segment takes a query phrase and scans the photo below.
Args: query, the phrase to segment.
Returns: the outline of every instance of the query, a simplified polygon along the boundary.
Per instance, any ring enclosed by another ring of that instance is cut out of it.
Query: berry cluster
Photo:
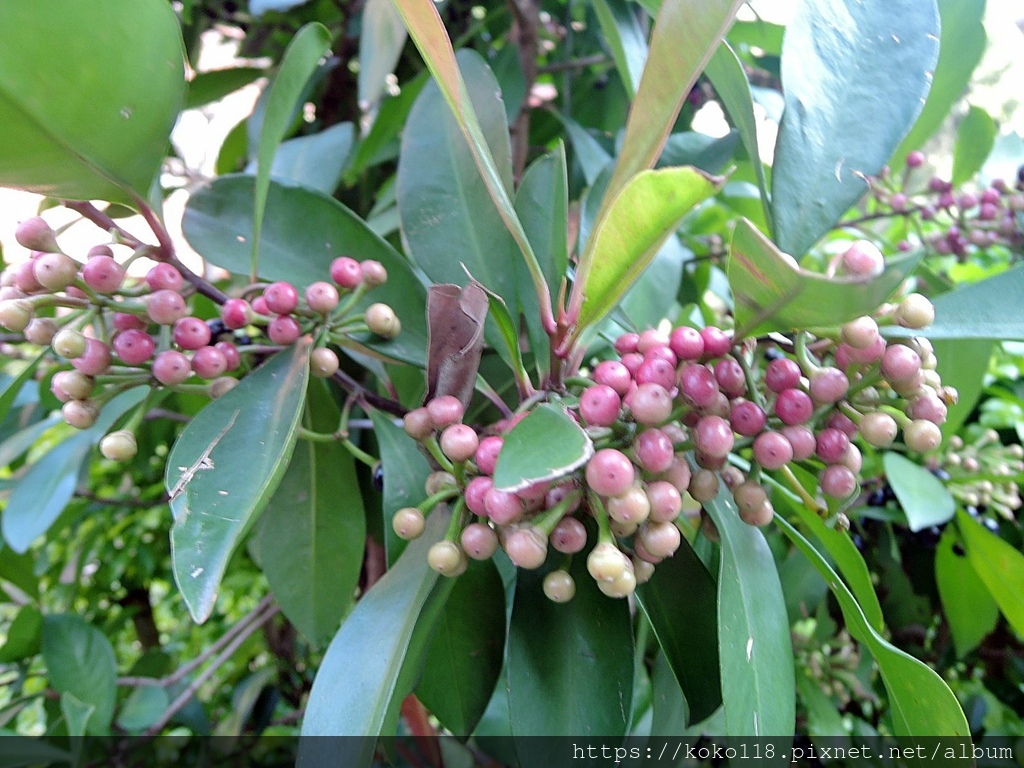
[[[912,293],[896,304],[883,306],[874,317],[861,317],[814,338],[803,332],[784,345],[778,339],[738,341],[718,327],[677,327],[667,334],[656,330],[623,334],[615,343],[617,358],[597,362],[587,377],[575,380],[560,401],[589,433],[596,450],[584,467],[566,476],[513,492],[494,487],[493,477],[506,433],[524,413],[480,433],[462,422],[462,404],[453,397],[439,397],[405,416],[405,430],[431,453],[444,470],[432,476],[423,505],[401,509],[393,520],[397,534],[412,539],[424,529],[424,514],[441,501],[455,500],[456,518],[448,537],[431,549],[430,564],[443,575],[459,575],[468,558],[489,559],[501,546],[514,565],[536,569],[546,561],[549,546],[569,557],[586,548],[588,516],[597,521],[597,542],[587,559],[588,570],[606,595],[623,598],[651,576],[654,566],[681,545],[680,515],[716,498],[722,481],[730,490],[743,522],[760,526],[770,522],[775,512],[759,476],[798,461],[817,471],[820,492],[842,504],[856,495],[862,460],[856,439],[877,447],[892,446],[901,432],[906,450],[928,454],[939,447],[948,404],[956,393],[941,385],[930,345],[923,338],[889,344],[879,331],[880,323],[918,329],[933,321],[933,309],[926,298]],[[858,242],[843,256],[843,270],[860,274],[877,270],[883,257],[869,243]],[[567,601],[575,590],[566,568],[549,572],[543,587],[551,600]],[[751,467],[746,473],[728,463],[731,454],[745,460]]]
[[[220,316],[205,320],[192,314],[190,303],[198,278],[183,267],[164,261],[156,263],[141,280],[128,276],[127,265],[137,257],[154,255],[150,248],[141,246],[127,263],[118,263],[109,244],[95,245],[81,263],[61,250],[54,231],[38,216],[22,223],[15,232],[18,242],[31,250],[31,259],[5,269],[0,278],[0,325],[38,346],[49,347],[59,359],[41,369],[42,377],[52,374],[50,385],[67,423],[82,430],[93,426],[104,403],[119,392],[138,385],[185,390],[192,388],[216,398],[237,385],[237,372],[245,370],[249,354],[264,354],[294,343],[302,334],[313,333],[319,341],[311,356],[311,373],[326,378],[339,369],[338,355],[328,344],[345,345],[351,333],[370,331],[388,340],[400,333],[400,322],[388,304],[373,304],[357,315],[354,307],[366,292],[388,280],[386,270],[379,262],[339,257],[330,266],[331,281],[312,282],[302,294],[289,282],[252,285],[238,298],[228,298],[214,289],[212,298],[221,303]],[[99,447],[107,458],[126,461],[136,454],[135,436],[130,428],[108,434]],[[186,383],[193,375],[209,383],[198,387]]]
[[[949,485],[950,492],[968,508],[983,511],[990,510],[1006,520],[1013,520],[1022,503],[1018,484],[1010,478],[1024,472],[1024,447],[1018,444],[1002,445],[997,431],[990,429],[977,431],[969,443],[958,436],[953,436],[949,442],[949,450],[937,463],[937,470],[946,473],[953,482]]]

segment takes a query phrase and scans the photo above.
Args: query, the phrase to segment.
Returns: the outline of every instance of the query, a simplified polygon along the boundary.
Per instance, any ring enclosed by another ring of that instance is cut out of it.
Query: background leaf
[[[420,365],[425,363],[426,334],[423,321],[426,301],[425,290],[405,259],[391,246],[368,228],[362,220],[336,200],[321,193],[272,181],[269,186],[261,245],[260,276],[266,280],[286,280],[300,286],[328,278],[331,261],[341,255],[380,261],[388,271],[388,281],[368,294],[357,306],[363,308],[374,302],[384,302],[393,307],[402,324],[402,332],[394,340],[384,341],[370,334],[357,337],[369,347],[394,358]],[[250,252],[247,244],[253,228],[252,199],[255,181],[250,175],[223,176],[190,196],[183,220],[183,230],[188,243],[213,264],[240,275],[248,273]]]
[[[113,648],[104,634],[78,616],[70,615],[50,615],[43,618],[42,652],[48,675],[53,686],[59,693],[72,695],[82,703],[96,708],[88,720],[86,731],[92,735],[108,734],[115,704],[117,667]]]
[[[939,16],[933,0],[803,0],[785,33],[781,70],[786,105],[778,135],[772,177],[772,210],[776,241],[782,250],[799,258],[867,191],[864,176],[877,174],[888,161],[921,112],[938,56]]]
[[[210,70],[198,73],[188,84],[188,91],[184,105],[185,109],[197,108],[218,100],[236,91],[253,82],[266,74],[266,70],[256,67],[231,67],[222,69]]]
[[[283,183],[297,185],[331,195],[338,186],[353,145],[355,132],[352,123],[344,122],[332,126],[320,132],[290,139],[280,144],[275,153],[270,171],[271,177]],[[254,173],[257,165],[253,163],[245,169],[247,173]]]
[[[1012,586],[1024,583],[1024,555],[1007,542],[987,530],[965,512],[959,511],[957,515],[957,526],[965,545],[970,562],[1011,626],[1017,634],[1024,635],[1024,593]]]
[[[906,515],[910,530],[915,532],[944,523],[953,517],[956,507],[954,499],[941,481],[925,468],[901,455],[890,451],[883,454],[883,464],[888,481]]]
[[[506,435],[494,474],[494,487],[508,491],[521,490],[539,481],[557,479],[583,465],[594,453],[593,445],[585,431],[571,418],[562,406],[543,404],[533,410]]]
[[[43,616],[35,606],[29,604],[21,607],[7,628],[5,641],[0,650],[0,664],[8,664],[34,656],[40,652],[42,635]]]
[[[979,645],[984,638],[995,629],[999,616],[998,605],[981,579],[962,547],[958,543],[954,529],[951,525],[945,529],[936,549],[935,560],[935,577],[945,617],[949,625],[958,657],[962,658]]]
[[[932,340],[934,353],[938,361],[936,369],[944,386],[953,386],[958,392],[957,402],[948,405],[946,422],[942,425],[942,431],[945,436],[955,434],[973,410],[983,391],[984,381],[995,344],[995,342],[977,339],[961,339],[949,338]]]
[[[167,459],[165,478],[173,519],[171,531],[172,569],[180,592],[194,620],[201,623],[210,616],[229,557],[261,513],[280,482],[295,445],[308,380],[311,340],[306,336],[291,347],[273,356],[221,398],[213,401],[195,416],[176,441]]]
[[[357,83],[359,108],[365,112],[375,112],[377,104],[386,86],[386,78],[394,72],[407,38],[407,33],[401,17],[390,0],[367,0],[362,11],[359,41],[359,69]]]
[[[627,96],[632,99],[639,84],[647,56],[647,47],[646,36],[637,18],[634,6],[625,0],[595,0],[593,7],[605,40],[610,48],[613,60],[625,87]]]
[[[976,106],[971,106],[957,128],[957,138],[954,151],[953,169],[951,183],[958,188],[971,179],[981,169],[992,150],[997,133],[996,123],[986,110]]]
[[[83,200],[98,199],[134,204],[145,198],[166,151],[168,137],[185,96],[184,63],[178,22],[170,5],[162,0],[111,0],[100,7],[90,3],[61,0],[41,0],[31,3],[4,3],[0,9],[0,172],[0,184],[52,196]],[[59,51],[59,67],[53,64],[54,53]]]
[[[1024,316],[1018,313],[1007,313],[1006,308],[1013,305],[1024,290],[1024,265],[1018,265],[987,279],[960,287],[939,296],[933,300],[936,318],[932,325],[914,333],[932,339],[1002,339],[1024,340]],[[892,329],[888,335],[906,335],[904,329]]]
[[[341,444],[300,440],[261,521],[260,536],[260,561],[271,588],[284,614],[308,640],[315,644],[326,643],[333,635],[343,617],[353,604],[361,570],[366,533],[365,516],[352,456]],[[333,433],[339,422],[339,411],[324,382],[311,382],[307,395],[304,424],[314,432]]]

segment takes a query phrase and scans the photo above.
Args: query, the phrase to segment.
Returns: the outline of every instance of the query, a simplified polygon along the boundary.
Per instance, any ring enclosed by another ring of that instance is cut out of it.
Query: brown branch
[[[348,392],[355,396],[362,403],[402,418],[410,410],[397,401],[383,397],[365,387],[344,371],[339,370],[333,374],[332,379]]]
[[[517,47],[525,85],[525,96],[516,119],[510,131],[512,143],[513,174],[516,181],[521,178],[526,165],[529,148],[529,135],[531,108],[530,103],[530,95],[538,73],[537,59],[539,50],[538,39],[539,14],[536,0],[506,0],[514,20],[511,36]]]
[[[603,54],[596,54],[590,56],[558,62],[536,68],[538,74],[548,74],[562,72],[569,70],[581,69],[600,64],[610,63],[611,61],[609,57]]]
[[[89,491],[77,491],[74,496],[107,506],[132,508],[139,509],[148,509],[162,504],[166,502],[167,496],[151,500],[132,498],[126,498],[106,497],[97,495]]]

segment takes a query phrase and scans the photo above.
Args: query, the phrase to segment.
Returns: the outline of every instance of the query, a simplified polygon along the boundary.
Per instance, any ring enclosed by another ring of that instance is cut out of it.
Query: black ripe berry
[[[384,471],[381,463],[377,463],[373,469],[372,476],[372,485],[377,492],[383,492],[384,486]]]

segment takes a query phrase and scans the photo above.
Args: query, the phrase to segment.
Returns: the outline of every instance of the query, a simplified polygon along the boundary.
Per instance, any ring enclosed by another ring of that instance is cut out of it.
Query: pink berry
[[[360,283],[362,279],[362,273],[358,262],[354,259],[347,257],[340,257],[333,260],[330,267],[330,273],[332,280],[342,288],[347,290],[351,290],[357,287]]]
[[[467,507],[471,512],[481,517],[487,517],[487,512],[485,504],[486,495],[493,487],[493,482],[490,477],[480,476],[475,477],[466,484],[464,495]]]
[[[239,366],[241,361],[239,352],[235,344],[225,341],[215,343],[214,347],[219,350],[224,355],[226,366],[226,371],[235,371]]]
[[[48,252],[55,252],[59,250],[55,237],[55,232],[47,222],[40,217],[35,216],[19,223],[15,229],[15,238],[18,243],[29,250]]]
[[[740,435],[751,437],[761,432],[766,424],[766,415],[763,409],[753,402],[744,400],[737,400],[732,405],[729,416],[730,424],[733,430]]]
[[[42,286],[36,278],[34,266],[34,261],[24,261],[15,268],[14,277],[14,286],[25,293],[32,293],[41,290]]]
[[[833,428],[826,428],[817,435],[816,442],[816,452],[818,457],[827,464],[840,463],[850,444],[850,439],[843,431]]]
[[[845,323],[841,328],[841,337],[843,342],[856,349],[862,350],[870,347],[875,344],[879,336],[877,322],[869,316],[863,316]]]
[[[190,362],[184,354],[175,350],[167,350],[158,354],[153,363],[152,370],[154,378],[162,384],[172,386],[181,383],[187,379],[192,372]]]
[[[293,317],[289,315],[282,315],[272,319],[267,328],[267,333],[272,342],[281,345],[289,345],[294,343],[298,339],[301,334],[301,327],[298,321]]]
[[[638,463],[645,470],[652,473],[659,473],[668,469],[674,458],[673,444],[667,435],[661,430],[652,428],[642,432],[635,438],[633,446]]]
[[[704,342],[703,338],[698,330],[685,326],[681,326],[673,330],[670,336],[669,346],[679,360],[698,360],[704,353]]]
[[[567,554],[572,554],[580,551],[586,546],[587,534],[584,525],[574,517],[563,517],[556,526],[549,537],[552,546],[556,551]]]
[[[454,462],[464,462],[473,457],[479,446],[479,440],[477,434],[470,426],[463,424],[455,424],[445,428],[440,437],[440,446],[445,455]]]
[[[146,276],[146,281],[153,292],[167,290],[175,292],[181,289],[184,281],[182,275],[176,268],[169,264],[165,263],[158,263],[150,269]]]
[[[480,440],[474,457],[474,461],[479,471],[486,475],[492,475],[495,470],[497,461],[501,450],[503,446],[503,438],[496,436],[489,436]]]
[[[906,165],[910,168],[917,168],[923,165],[925,160],[924,154],[921,151],[915,150],[909,153],[906,157]]]
[[[628,371],[631,377],[635,376],[636,373],[644,361],[644,357],[638,352],[631,352],[623,355],[621,359],[621,363]]]
[[[485,493],[484,503],[487,514],[497,525],[507,525],[518,521],[522,517],[525,510],[523,502],[516,494],[503,491],[493,487]]]
[[[449,395],[437,397],[426,404],[426,409],[435,428],[441,429],[461,421],[464,414],[464,409],[462,404],[456,397]]]
[[[261,295],[254,298],[251,304],[252,310],[257,314],[263,316],[269,316],[271,313],[267,306],[265,298]]]
[[[756,462],[766,469],[773,470],[781,468],[793,460],[794,456],[793,446],[784,435],[778,432],[769,431],[761,434],[756,438],[753,444],[753,455]]]
[[[656,359],[663,360],[675,367],[678,361],[675,355],[667,345],[657,345],[647,350],[644,354],[645,360],[652,360]]]
[[[938,397],[931,393],[926,393],[914,399],[910,404],[908,411],[908,415],[913,419],[921,419],[929,421],[937,425],[942,425],[946,420],[948,409],[944,402]]]
[[[572,494],[576,495],[571,499],[566,507],[567,514],[575,511],[580,507],[581,501],[581,496],[577,493],[578,489],[575,482],[570,481],[554,486],[547,491],[543,500],[543,505],[546,510],[556,506],[561,503]]]
[[[86,342],[86,348],[84,354],[72,360],[72,366],[80,372],[88,376],[96,376],[102,374],[109,368],[111,361],[111,350],[106,344],[96,339],[88,338]]]
[[[620,396],[624,396],[628,391],[632,378],[632,374],[621,362],[608,360],[598,364],[593,371],[593,380],[598,384],[608,386]]]
[[[225,301],[221,308],[221,318],[227,328],[233,330],[241,329],[248,325],[251,321],[253,310],[248,301],[240,298],[232,298]]]
[[[113,317],[113,324],[116,331],[141,330],[145,330],[148,326],[147,322],[143,319],[135,315],[124,313],[115,313]]]
[[[40,285],[52,291],[63,291],[74,283],[78,276],[79,266],[77,262],[62,253],[46,253],[33,261],[35,276]]]
[[[641,424],[651,426],[659,425],[668,419],[672,410],[672,400],[665,388],[653,383],[640,384],[630,398],[629,407],[634,419]]]
[[[865,240],[857,240],[841,256],[842,265],[845,272],[852,276],[863,278],[876,276],[884,270],[884,258],[879,249],[870,242]]]
[[[668,345],[669,341],[669,337],[665,334],[654,329],[647,329],[640,333],[638,338],[636,351],[646,356],[649,352],[658,347],[664,347]]]
[[[470,558],[477,560],[487,560],[496,553],[498,546],[498,538],[494,531],[484,523],[472,523],[465,527],[460,536],[460,541],[462,548]]]
[[[841,464],[834,464],[825,468],[819,478],[819,485],[824,494],[833,498],[844,499],[850,496],[856,490],[857,484],[856,476],[849,468]]]
[[[809,389],[812,400],[818,404],[829,404],[837,402],[844,397],[849,387],[849,381],[845,374],[837,368],[831,367],[823,367],[811,377]]]
[[[662,475],[663,479],[673,485],[680,493],[687,490],[689,486],[691,478],[691,470],[687,461],[680,456],[676,456],[670,466]]]
[[[793,460],[798,461],[802,461],[807,459],[814,455],[816,448],[816,439],[812,430],[805,426],[801,425],[796,425],[792,426],[784,426],[780,431],[783,436],[789,441],[793,451]]]
[[[113,343],[114,351],[121,360],[130,365],[138,365],[151,359],[155,350],[155,342],[149,334],[137,329],[130,329],[118,333],[114,338]]]
[[[580,396],[579,413],[587,424],[597,426],[611,426],[618,418],[621,407],[621,398],[612,388],[602,384],[594,384],[586,389]]]
[[[206,323],[198,318],[190,316],[179,319],[174,325],[173,338],[176,345],[185,350],[196,350],[209,344],[211,340],[211,332]]]
[[[685,400],[696,407],[703,408],[712,404],[719,393],[718,385],[712,373],[703,365],[696,363],[684,364],[679,375],[680,393]]]
[[[682,508],[682,499],[680,491],[669,481],[655,481],[648,485],[646,491],[650,505],[649,519],[656,522],[663,522],[675,520]]]
[[[651,383],[659,384],[667,390],[671,389],[675,386],[676,372],[674,366],[665,359],[656,357],[654,358],[646,358],[636,370],[634,377],[638,384]]]
[[[731,357],[727,357],[716,363],[714,367],[714,374],[720,388],[728,397],[733,398],[740,396],[746,391],[746,382],[743,370],[739,363]]]
[[[312,311],[323,314],[327,314],[333,311],[339,305],[339,294],[337,289],[329,283],[322,281],[318,281],[311,284],[306,288],[305,295],[306,303]]]
[[[712,359],[724,356],[728,353],[732,346],[732,339],[725,332],[714,326],[707,326],[699,332],[704,344],[704,358],[708,359]]]
[[[900,344],[895,344],[888,347],[882,357],[881,366],[882,375],[891,382],[905,382],[914,379],[921,369],[921,360],[918,354],[908,347]]]
[[[184,299],[180,294],[171,289],[160,289],[153,292],[148,299],[147,308],[147,313],[152,321],[160,325],[172,325],[178,320],[187,315],[188,310]]]
[[[531,570],[538,568],[543,564],[547,554],[547,541],[543,534],[533,527],[517,528],[507,534],[504,541],[504,549],[509,558],[517,567]]]
[[[288,315],[297,308],[299,300],[299,293],[291,283],[281,281],[270,284],[264,291],[263,297],[269,310],[277,315]]]
[[[191,362],[191,366],[196,375],[204,379],[213,379],[223,374],[227,369],[227,362],[223,353],[214,346],[204,346],[194,352]]]
[[[825,421],[825,426],[838,429],[846,434],[851,439],[856,436],[858,429],[857,425],[847,416],[839,411],[833,411]]]
[[[587,464],[585,472],[587,483],[592,490],[603,496],[617,496],[624,492],[634,482],[634,469],[632,463],[622,452],[615,449],[606,448],[597,451]]]
[[[801,371],[799,365],[794,361],[788,358],[778,358],[769,362],[765,370],[764,381],[766,388],[778,394],[787,389],[791,389],[798,386],[801,378]]]
[[[114,259],[108,256],[94,256],[88,260],[81,270],[83,279],[88,287],[97,293],[108,294],[116,292],[120,287],[124,277],[125,271]]]
[[[813,414],[813,403],[809,395],[798,389],[793,388],[784,390],[778,394],[774,407],[775,413],[784,424],[789,425],[801,424],[807,422]]]
[[[374,287],[382,285],[386,283],[388,275],[386,269],[380,262],[372,260],[365,260],[360,263],[360,269],[362,280],[367,286]]]
[[[713,458],[722,458],[728,455],[734,445],[734,438],[732,430],[728,422],[720,416],[703,416],[697,423],[694,436],[695,446],[699,451]]]
[[[627,333],[620,336],[616,341],[614,345],[615,351],[621,356],[631,353],[636,353],[639,341],[639,334],[633,333]]]

